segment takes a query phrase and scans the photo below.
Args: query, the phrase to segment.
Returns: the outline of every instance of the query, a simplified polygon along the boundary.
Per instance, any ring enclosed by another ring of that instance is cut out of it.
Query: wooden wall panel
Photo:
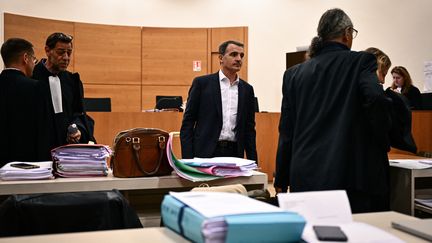
[[[90,84],[126,84],[141,85],[141,27],[116,26],[93,24],[75,23],[75,68],[80,72],[83,82]]]
[[[88,84],[84,84],[85,93],[85,97],[92,98],[96,98],[111,97],[111,107],[113,112],[125,111],[132,112],[141,112],[141,89],[140,85],[106,85]]]
[[[46,40],[49,35],[55,32],[61,32],[69,34],[74,36],[74,26],[73,22],[62,21],[47,19],[23,16],[14,14],[4,13],[4,40],[14,37],[26,39],[32,43],[34,47],[36,57],[39,59],[46,58],[46,54],[44,49]],[[72,59],[68,69],[70,71],[74,71],[74,51],[72,54]]]
[[[207,29],[203,28],[156,28],[142,27],[142,85],[190,85],[194,77],[207,74]],[[197,72],[193,72],[193,61],[201,61],[201,71]]]
[[[223,42],[229,40],[233,40],[241,42],[245,44],[245,28],[247,32],[247,27],[222,27],[224,28],[211,28],[211,52],[218,52],[219,45]]]
[[[182,122],[183,113],[177,112],[105,112],[89,112],[89,114],[95,121],[95,137],[98,143],[112,146],[115,136],[121,131],[137,127],[158,128],[170,132],[180,131],[181,122]],[[177,157],[181,159],[181,150],[179,138],[175,138],[173,145],[173,149]]]
[[[412,133],[417,146],[418,151],[420,151],[432,153],[432,111],[428,111],[424,110],[426,111],[413,111],[412,114]]]
[[[238,41],[244,44],[245,58],[243,59],[243,63],[242,68],[239,74],[241,78],[247,81],[247,70],[248,48],[248,27],[226,27],[222,28],[211,28],[211,58],[212,62],[210,66],[212,67],[210,72],[213,73],[219,70],[220,66],[218,56],[218,51],[219,45],[225,41],[229,40],[233,40]]]
[[[180,96],[182,96],[183,101],[186,101],[188,96],[188,92],[190,87],[190,85],[178,86],[156,86],[144,85],[146,86],[142,86],[142,108],[143,110],[154,109],[156,104],[156,95]]]
[[[273,172],[275,172],[275,167],[277,148],[278,141],[279,137],[278,126],[280,118],[280,113],[255,113],[256,125],[256,139],[257,149],[260,171],[267,173],[269,181],[273,180]]]
[[[20,37],[30,40],[35,46],[36,56],[40,58],[45,57],[44,44],[48,35],[54,32],[64,32],[74,36],[74,48],[69,71],[79,72],[85,85],[88,97],[112,97],[112,111],[138,111],[154,107],[154,96],[163,94],[182,95],[185,101],[187,97],[187,92],[192,81],[195,77],[219,71],[219,62],[217,52],[218,45],[223,41],[230,39],[238,40],[245,43],[245,50],[247,54],[247,27],[209,28],[169,28],[133,27],[78,23],[30,17],[4,13],[4,24],[5,38],[14,37]],[[247,55],[240,76],[247,81]],[[193,61],[201,61],[201,71],[193,71]],[[112,85],[126,85],[116,87]],[[123,93],[127,97],[120,97]],[[212,48],[217,51],[212,53]]]

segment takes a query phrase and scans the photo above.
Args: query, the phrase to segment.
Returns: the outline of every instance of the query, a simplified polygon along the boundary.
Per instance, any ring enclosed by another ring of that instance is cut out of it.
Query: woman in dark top
[[[391,89],[405,96],[409,101],[411,109],[421,109],[422,104],[421,98],[421,94],[418,88],[413,85],[412,82],[410,75],[405,67],[399,66],[397,66],[392,69],[391,73],[393,77],[393,83],[391,87]]]

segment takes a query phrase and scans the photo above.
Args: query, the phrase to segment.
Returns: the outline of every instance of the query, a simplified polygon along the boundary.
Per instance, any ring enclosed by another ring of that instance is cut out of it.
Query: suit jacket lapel
[[[215,73],[212,78],[213,88],[215,90],[214,95],[213,97],[216,105],[216,109],[219,117],[222,117],[222,110],[221,91],[219,78],[219,74],[217,73]]]
[[[240,80],[238,84],[238,104],[237,117],[236,122],[237,120],[237,124],[240,124],[240,120],[242,115],[244,112],[242,112],[244,108],[244,101],[245,103],[244,94],[244,85],[242,81]]]

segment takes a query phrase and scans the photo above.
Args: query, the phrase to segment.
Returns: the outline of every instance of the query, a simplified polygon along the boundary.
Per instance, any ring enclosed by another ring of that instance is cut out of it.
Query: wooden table
[[[432,168],[428,169],[410,169],[398,167],[391,163],[390,164],[390,208],[395,211],[410,215],[415,215],[415,208],[428,213],[432,213],[432,212],[425,207],[414,203],[415,196],[424,195],[429,195],[432,199]],[[389,159],[428,159],[414,155],[398,154],[389,154]]]
[[[158,228],[153,228],[116,230],[89,232],[45,235],[17,237],[4,238],[0,238],[0,243],[38,243],[42,242],[47,243],[56,243],[60,242],[65,243],[74,243],[78,242],[83,243],[92,243],[96,242],[113,243],[121,242],[124,243],[132,243],[149,242],[160,243],[158,242],[169,243],[171,242],[176,243],[189,242],[179,235],[172,231],[166,228]],[[399,220],[419,220],[415,218],[395,212],[381,212],[379,213],[375,213],[357,214],[353,215],[354,220],[360,222],[368,223],[394,235],[399,238],[407,242],[413,243],[422,242],[428,242],[419,238],[398,230],[391,228],[391,222]]]
[[[391,221],[416,220],[420,219],[396,212],[390,211],[392,212],[381,212],[373,213],[353,214],[353,221],[363,222],[372,225],[381,229],[407,242],[413,243],[422,242],[429,242],[422,239],[391,227]]]
[[[59,178],[51,180],[32,180],[10,181],[0,181],[0,195],[22,194],[43,193],[69,192],[84,191],[99,191],[116,189],[121,190],[134,190],[171,189],[190,190],[190,188],[199,186],[203,182],[192,182],[179,177],[175,175],[156,177],[124,178],[116,178],[110,174],[106,177],[78,178]],[[204,182],[212,186],[238,184],[242,184],[247,187],[252,187],[262,189],[267,189],[267,174],[259,172],[255,172],[251,177],[243,177],[220,179]]]

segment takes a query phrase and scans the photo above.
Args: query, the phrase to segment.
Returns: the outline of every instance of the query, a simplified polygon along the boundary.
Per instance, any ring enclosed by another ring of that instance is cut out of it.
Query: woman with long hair
[[[412,84],[412,80],[409,73],[405,67],[401,66],[395,66],[391,71],[391,73],[393,77],[393,85],[392,83],[391,89],[405,96],[409,101],[411,109],[421,109],[422,104],[421,99],[421,94],[418,88],[416,87]]]

